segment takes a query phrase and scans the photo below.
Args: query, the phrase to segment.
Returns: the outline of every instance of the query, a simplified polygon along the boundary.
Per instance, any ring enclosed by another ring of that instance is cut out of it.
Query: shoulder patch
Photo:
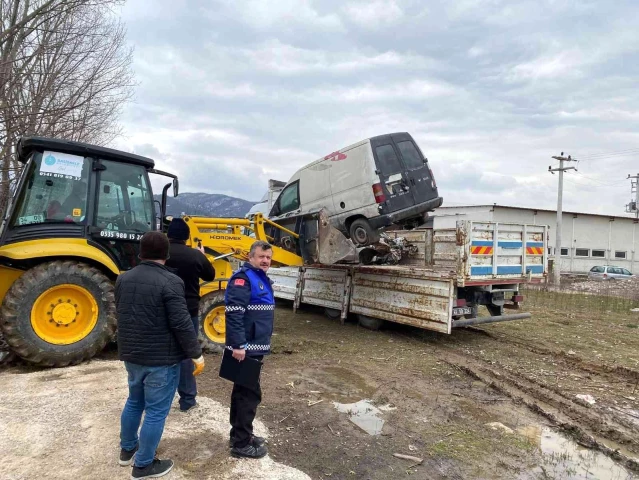
[[[233,285],[238,286],[244,286],[245,284],[245,280],[243,279],[237,278],[239,279],[235,279]]]

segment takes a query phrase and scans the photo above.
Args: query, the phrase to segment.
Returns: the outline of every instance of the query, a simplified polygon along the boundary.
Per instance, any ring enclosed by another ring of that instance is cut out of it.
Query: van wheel
[[[349,231],[351,240],[358,246],[365,246],[379,242],[380,237],[377,231],[373,229],[367,219],[363,218],[359,218],[352,222]]]

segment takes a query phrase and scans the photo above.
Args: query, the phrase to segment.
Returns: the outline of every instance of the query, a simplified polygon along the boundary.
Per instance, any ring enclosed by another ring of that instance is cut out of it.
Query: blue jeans
[[[195,377],[193,376],[194,364],[192,359],[185,359],[180,364],[180,375],[178,387],[179,399],[179,405],[181,410],[187,410],[196,404],[197,387]],[[193,316],[192,320],[196,335],[199,333],[199,316]]]
[[[139,449],[136,453],[134,463],[136,467],[144,467],[152,463],[163,432],[164,426],[177,388],[179,373],[179,364],[167,366],[146,366],[125,362],[128,375],[129,396],[127,400],[121,416],[121,448],[130,451],[139,445]],[[138,431],[144,411],[145,417],[138,437]]]

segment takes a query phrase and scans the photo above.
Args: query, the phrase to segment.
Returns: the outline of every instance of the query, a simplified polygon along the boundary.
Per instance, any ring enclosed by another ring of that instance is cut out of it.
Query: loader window
[[[96,217],[94,222],[95,226],[111,231],[144,232],[151,230],[154,219],[153,206],[147,175],[143,167],[122,163],[103,160],[102,164],[105,168],[100,174],[97,211]]]
[[[44,152],[44,154],[36,153],[27,167],[26,178],[23,190],[20,195],[13,221],[13,226],[18,226],[47,223],[69,223],[80,224],[85,222],[87,205],[88,180],[91,169],[90,161],[80,156],[66,155],[55,152]]]

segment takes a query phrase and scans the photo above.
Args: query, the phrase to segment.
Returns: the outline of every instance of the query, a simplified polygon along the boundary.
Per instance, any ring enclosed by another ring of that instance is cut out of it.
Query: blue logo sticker
[[[56,163],[56,159],[53,155],[49,154],[45,159],[44,161],[46,165],[52,166],[53,165]]]

